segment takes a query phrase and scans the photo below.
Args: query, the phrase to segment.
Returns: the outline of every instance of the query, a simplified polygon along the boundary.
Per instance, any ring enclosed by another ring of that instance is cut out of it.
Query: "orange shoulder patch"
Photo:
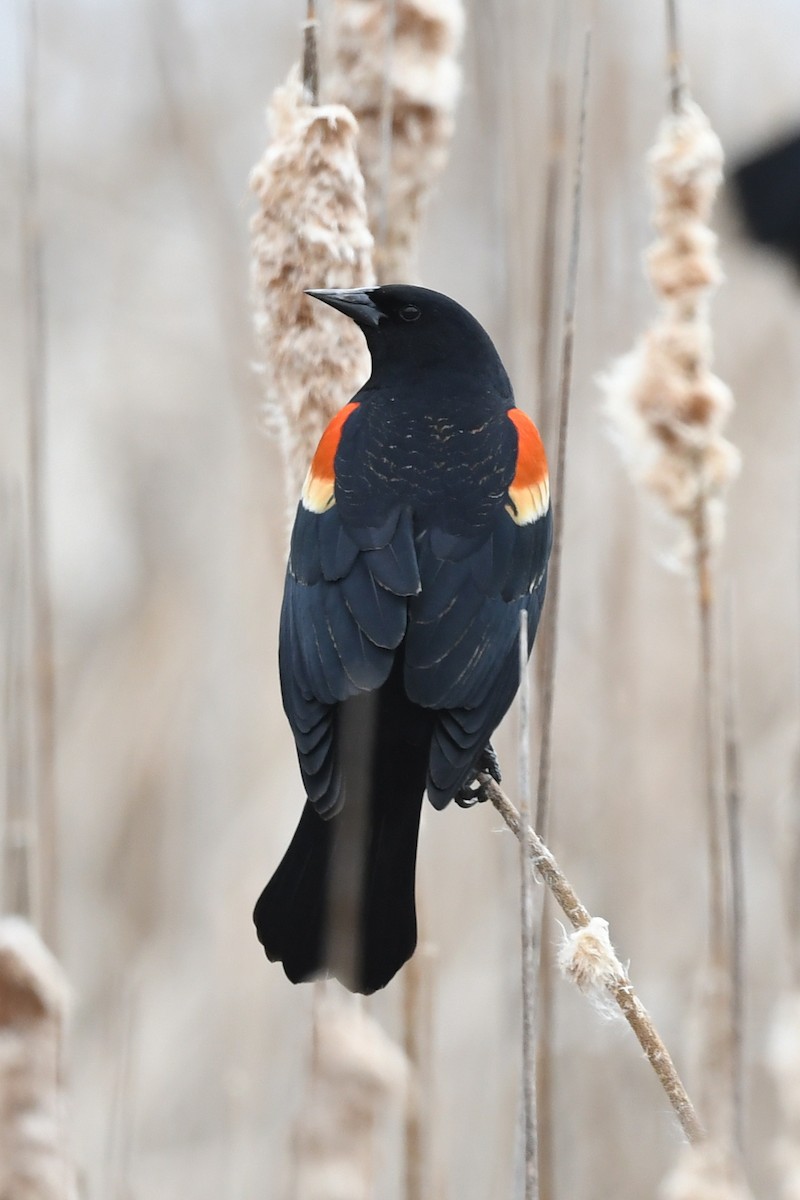
[[[334,461],[339,444],[344,423],[358,406],[357,402],[351,401],[340,410],[331,420],[321,438],[313,458],[303,486],[301,497],[303,507],[312,512],[323,513],[335,503],[334,488],[335,478]]]
[[[506,507],[513,520],[519,525],[531,524],[547,513],[550,502],[549,477],[546,454],[538,431],[532,420],[518,408],[508,410],[508,416],[516,428],[518,436],[517,469],[508,490],[510,503]]]

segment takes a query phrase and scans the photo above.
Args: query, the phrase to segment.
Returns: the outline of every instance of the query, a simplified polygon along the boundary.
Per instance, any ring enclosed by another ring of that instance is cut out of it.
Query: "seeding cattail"
[[[707,224],[722,174],[722,147],[698,105],[686,98],[664,121],[649,160],[656,201],[652,219],[659,236],[646,255],[648,274],[661,303],[657,319],[630,353],[619,359],[601,381],[608,411],[632,474],[658,497],[666,511],[681,521],[688,535],[679,548],[679,559],[700,554],[706,560],[723,533],[725,490],[738,471],[739,453],[722,434],[733,404],[728,387],[712,373],[712,341],[708,315],[711,295],[721,278],[715,236]]]
[[[329,420],[369,376],[369,359],[362,335],[353,323],[304,295],[304,288],[368,286],[373,283],[372,238],[368,228],[363,183],[356,150],[357,125],[351,112],[340,105],[313,105],[308,102],[296,70],[285,85],[275,90],[268,113],[273,140],[251,175],[251,186],[258,199],[258,209],[251,222],[252,247],[251,286],[256,331],[261,351],[267,422],[279,435],[284,459],[287,488],[292,512],[318,441]]]
[[[330,84],[333,96],[350,107],[360,124],[359,154],[366,183],[370,226],[376,237],[376,269],[381,282],[412,281],[416,275],[415,263],[420,222],[431,191],[447,160],[454,127],[454,114],[462,77],[456,58],[463,36],[464,14],[461,0],[392,0],[384,5],[367,0],[336,0],[334,12],[336,43],[336,73]]]
[[[727,1152],[717,1142],[705,1141],[700,1144],[684,1147],[677,1165],[665,1180],[659,1192],[660,1200],[752,1200],[752,1195],[738,1167]]]
[[[16,916],[0,919],[0,1196],[9,1200],[76,1200],[78,1194],[75,1170],[66,1150],[66,1103],[60,1071],[61,1048],[69,990],[60,967],[30,923]]]
[[[374,1134],[392,1105],[401,1103],[407,1083],[407,1064],[402,1052],[374,1021],[354,1003],[338,1004],[323,1000],[316,1015],[312,1071],[309,1090],[294,1136],[296,1178],[293,1194],[299,1200],[365,1200],[374,1195],[376,1156]]]

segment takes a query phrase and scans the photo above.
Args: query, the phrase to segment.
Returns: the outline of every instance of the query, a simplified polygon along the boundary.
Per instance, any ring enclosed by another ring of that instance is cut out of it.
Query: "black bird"
[[[527,609],[529,653],[544,599],[552,525],[546,457],[536,426],[515,406],[511,384],[489,335],[465,309],[445,295],[417,287],[396,285],[373,288],[308,292],[353,319],[365,334],[373,369],[366,385],[332,420],[318,446],[304,485],[294,525],[281,614],[279,664],[284,707],[295,738],[307,801],[291,844],[254,909],[255,928],[270,960],[280,961],[293,983],[332,973],[352,991],[369,993],[385,986],[416,948],[415,863],[423,792],[438,810],[454,799],[466,807],[482,796],[475,782],[478,770],[497,771],[489,740],[518,690],[520,612]]]

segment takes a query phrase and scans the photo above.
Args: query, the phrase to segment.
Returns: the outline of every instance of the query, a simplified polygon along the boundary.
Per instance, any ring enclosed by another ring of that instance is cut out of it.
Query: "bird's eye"
[[[420,309],[416,306],[412,304],[407,304],[399,309],[399,315],[404,321],[411,322],[416,321],[422,315]]]

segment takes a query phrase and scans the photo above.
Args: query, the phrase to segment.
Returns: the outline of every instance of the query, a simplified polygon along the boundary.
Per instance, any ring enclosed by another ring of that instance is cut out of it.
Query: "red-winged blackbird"
[[[546,456],[531,419],[515,407],[510,381],[489,336],[472,316],[452,299],[423,288],[394,285],[369,289],[309,292],[354,320],[364,332],[372,358],[372,377],[333,419],[320,441],[306,478],[294,525],[281,617],[279,658],[283,703],[295,738],[307,800],[293,841],[254,909],[256,929],[270,961],[280,961],[293,983],[332,973],[353,991],[368,993],[384,986],[414,951],[417,936],[414,889],[417,842],[423,792],[438,810],[454,798],[465,807],[481,796],[474,783],[478,770],[497,770],[489,740],[518,690],[520,611],[527,609],[530,652],[544,597],[552,524]]]

